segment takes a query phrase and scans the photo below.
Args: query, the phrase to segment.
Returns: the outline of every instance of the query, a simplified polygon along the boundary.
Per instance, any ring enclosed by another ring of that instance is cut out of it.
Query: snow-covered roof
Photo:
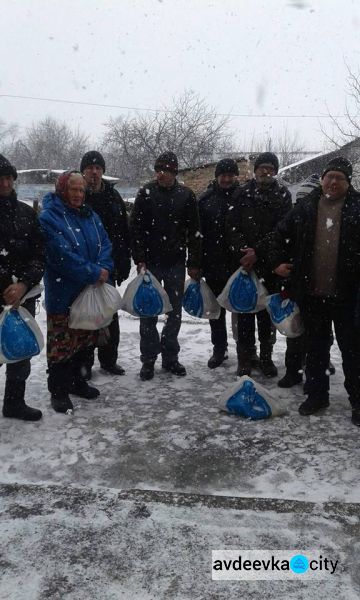
[[[323,153],[318,153],[313,155],[307,156],[307,157],[296,162],[286,166],[279,169],[279,174],[287,171],[288,170],[311,161],[315,158],[317,158],[323,156]]]
[[[59,175],[65,172],[68,169],[53,169],[40,168],[36,169],[29,169],[17,170],[18,175],[29,173],[36,173],[40,174],[42,173],[48,175],[52,174]],[[119,178],[106,175],[103,175],[103,179],[104,179],[110,182],[118,182]]]

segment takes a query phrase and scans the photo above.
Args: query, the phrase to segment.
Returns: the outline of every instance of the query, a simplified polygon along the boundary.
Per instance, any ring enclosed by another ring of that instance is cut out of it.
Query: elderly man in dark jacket
[[[16,308],[27,291],[40,282],[44,269],[44,244],[36,214],[30,206],[18,201],[13,182],[17,179],[17,171],[4,156],[0,155],[0,238],[1,242],[0,263],[0,293],[3,305],[11,305]],[[26,381],[30,374],[30,359],[7,364],[3,412],[3,417],[10,417],[30,421],[38,421],[42,416],[41,411],[26,405],[24,401]],[[35,298],[25,301],[24,307],[35,317]]]
[[[359,334],[355,327],[355,307],[360,278],[360,194],[351,186],[352,164],[346,159],[340,156],[330,161],[322,174],[321,187],[314,191],[289,213],[277,227],[273,241],[270,262],[276,274],[285,278],[291,274],[291,297],[298,302],[304,322],[306,339],[306,389],[308,397],[299,407],[300,414],[309,415],[329,407],[329,338],[333,321],[337,340],[342,356],[345,385],[352,408],[352,422],[360,427],[360,367]]]
[[[180,347],[177,339],[181,324],[182,300],[184,289],[186,250],[188,250],[187,264],[189,277],[200,279],[201,239],[198,210],[195,195],[190,189],[178,183],[176,177],[178,170],[177,156],[171,152],[165,152],[157,158],[155,164],[156,180],[146,184],[138,191],[130,219],[130,227],[132,242],[132,253],[139,272],[143,269],[149,269],[159,281],[163,282],[173,309],[168,315],[160,340],[157,328],[157,318],[140,318],[140,346],[142,366],[139,377],[143,380],[153,379],[154,373],[154,364],[158,354],[162,353],[162,368],[179,376],[186,376],[186,368],[177,360]]]
[[[233,257],[233,271],[242,266],[249,273],[253,268],[260,279],[264,279],[264,284],[270,293],[276,291],[277,278],[273,275],[267,263],[267,255],[271,238],[276,226],[292,208],[291,194],[285,186],[279,184],[275,177],[278,171],[279,165],[278,158],[273,153],[267,152],[259,155],[254,164],[254,178],[239,188],[233,197],[233,202],[228,211],[226,221],[226,230],[228,246]],[[254,352],[255,340],[255,314],[238,314],[238,339],[237,343],[238,363],[238,376],[251,375],[252,363],[251,358]],[[272,325],[267,310],[257,313],[258,336],[260,343],[260,366],[265,376],[272,377],[277,376],[277,369],[272,360],[272,351],[275,340],[275,331]]]
[[[112,244],[112,255],[114,262],[114,281],[119,285],[128,278],[130,270],[130,240],[125,203],[118,192],[110,183],[102,178],[105,171],[105,161],[102,155],[96,151],[89,151],[82,157],[80,169],[87,183],[85,201],[100,217]],[[125,370],[117,363],[120,335],[118,315],[116,312],[109,327],[110,338],[105,345],[99,346],[98,351],[98,356],[101,368],[113,375],[125,375]],[[86,378],[91,379],[91,369],[94,363],[94,349],[89,349],[86,367]]]
[[[225,237],[225,217],[233,194],[239,185],[237,179],[239,172],[237,164],[235,160],[228,158],[218,161],[215,170],[215,179],[209,185],[206,191],[201,194],[198,201],[202,239],[202,272],[208,285],[216,296],[220,294],[232,273],[230,263],[230,256]],[[213,346],[213,353],[208,362],[208,368],[213,369],[221,365],[227,358],[227,342],[226,311],[222,307],[219,319],[210,319],[211,339]]]

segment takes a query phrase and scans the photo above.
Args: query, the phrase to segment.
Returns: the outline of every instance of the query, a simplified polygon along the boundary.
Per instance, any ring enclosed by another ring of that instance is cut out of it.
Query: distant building
[[[197,196],[206,189],[210,181],[214,180],[214,174],[217,161],[192,168],[187,168],[179,170],[178,179],[193,190]],[[252,177],[253,169],[253,163],[255,159],[255,155],[250,155],[247,157],[234,158],[238,164],[239,172],[239,176],[238,178],[240,182],[244,182]]]

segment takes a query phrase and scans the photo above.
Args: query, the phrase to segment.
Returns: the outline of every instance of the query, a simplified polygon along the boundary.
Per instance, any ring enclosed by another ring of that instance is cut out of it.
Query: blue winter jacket
[[[72,303],[79,294],[87,285],[96,283],[99,279],[101,268],[107,269],[110,273],[113,269],[112,250],[111,243],[99,217],[91,208],[85,205],[79,210],[71,208],[62,201],[60,197],[53,193],[48,193],[44,198],[39,219],[46,239],[46,265],[44,277],[46,310],[50,314],[67,314]]]

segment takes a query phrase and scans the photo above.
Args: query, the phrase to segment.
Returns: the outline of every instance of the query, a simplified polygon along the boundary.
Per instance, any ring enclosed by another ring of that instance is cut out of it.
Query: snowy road
[[[0,597],[17,600],[51,598],[138,599],[257,598],[359,598],[359,577],[353,562],[359,538],[359,430],[350,423],[350,410],[342,382],[339,352],[334,345],[331,357],[338,371],[332,379],[331,407],[324,415],[304,418],[296,410],[302,399],[301,385],[289,391],[278,389],[274,380],[265,382],[288,406],[288,415],[263,422],[249,422],[219,413],[218,400],[223,390],[234,383],[236,364],[234,340],[230,342],[230,359],[214,372],[205,367],[210,353],[209,324],[186,317],[180,334],[181,360],[187,367],[188,377],[178,378],[162,371],[158,363],[153,382],[139,382],[138,321],[122,313],[120,319],[122,333],[120,359],[127,375],[116,379],[95,369],[94,382],[102,393],[96,401],[75,400],[76,411],[72,418],[52,412],[46,385],[45,352],[35,359],[27,390],[27,402],[44,410],[44,418],[36,424],[0,419],[0,486],[1,496],[0,535],[2,542]],[[289,582],[226,583],[211,581],[211,550],[223,548],[321,548],[329,548],[342,557],[342,574],[322,583],[300,584]],[[283,374],[284,338],[277,341],[275,360]],[[190,500],[182,506],[177,501],[179,492]],[[4,369],[0,370],[0,394],[4,384]],[[254,378],[264,383],[260,373],[254,372]],[[239,505],[223,503],[225,496]],[[25,570],[17,566],[19,555]],[[44,326],[43,311],[38,320]],[[32,573],[30,584],[27,571]]]

